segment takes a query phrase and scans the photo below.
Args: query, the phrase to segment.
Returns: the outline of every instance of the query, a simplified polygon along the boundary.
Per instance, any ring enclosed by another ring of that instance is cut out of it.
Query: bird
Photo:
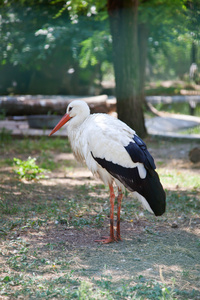
[[[115,117],[104,113],[99,113],[91,114],[89,106],[85,101],[79,100],[75,100],[69,103],[65,114],[54,128],[49,135],[50,136],[60,129],[67,122],[67,135],[70,142],[73,153],[76,159],[81,162],[85,162],[88,168],[93,174],[98,176],[102,180],[105,185],[109,186],[110,198],[110,231],[109,236],[102,237],[95,241],[105,244],[117,241],[122,241],[120,230],[120,215],[123,196],[125,190],[132,192],[147,210],[156,216],[160,216],[165,212],[166,204],[166,194],[158,176],[154,160],[149,152],[145,143],[136,133],[136,132],[122,121]],[[117,212],[116,233],[114,226],[114,210],[115,196],[114,185],[116,185],[118,190],[117,201]]]

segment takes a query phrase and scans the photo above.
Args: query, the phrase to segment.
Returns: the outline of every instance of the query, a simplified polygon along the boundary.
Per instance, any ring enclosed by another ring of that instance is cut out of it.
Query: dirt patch
[[[178,289],[179,293],[174,299],[200,299],[200,219],[199,210],[200,192],[196,186],[189,187],[173,180],[166,184],[168,200],[167,212],[161,217],[157,218],[144,211],[137,202],[129,194],[125,197],[122,206],[122,213],[121,232],[123,241],[106,245],[98,244],[94,240],[109,233],[109,214],[108,189],[102,186],[100,181],[93,178],[91,173],[87,169],[76,162],[71,154],[60,153],[55,161],[67,162],[67,168],[63,167],[52,172],[47,179],[43,179],[38,182],[20,182],[13,176],[12,167],[1,167],[1,200],[9,203],[9,207],[2,207],[6,211],[16,208],[17,212],[4,213],[4,224],[10,224],[10,230],[1,238],[1,266],[2,278],[6,278],[8,267],[10,273],[18,274],[23,271],[26,276],[42,276],[48,280],[54,280],[65,273],[73,271],[73,276],[79,280],[104,285],[109,280],[115,288],[122,286],[134,286],[139,279],[143,284],[147,284],[150,280]],[[149,141],[151,152],[155,158],[158,168],[158,172],[164,176],[174,170],[184,178],[199,175],[199,165],[192,164],[188,158],[188,153],[195,144],[185,143],[186,144],[154,141]],[[23,214],[15,206],[17,205],[23,208]],[[14,261],[15,251],[19,251],[18,257]],[[16,299],[16,295],[7,299]],[[121,297],[111,299],[129,299]],[[140,299],[151,299],[146,296]],[[29,205],[25,210],[23,206],[25,205]]]
[[[160,224],[153,220],[143,219],[133,222],[122,222],[122,231],[123,241],[107,245],[97,244],[95,239],[108,233],[107,219],[103,227],[99,229],[89,228],[79,229],[69,228],[60,225],[50,224],[44,229],[40,228],[39,232],[29,231],[19,236],[30,245],[30,250],[39,249],[43,257],[48,257],[49,260],[58,259],[66,259],[74,273],[79,279],[84,280],[91,278],[99,281],[102,277],[109,276],[116,284],[121,281],[129,283],[137,278],[142,276],[146,280],[156,280],[165,284],[171,285],[175,281],[175,286],[181,290],[186,290],[191,291],[200,289],[200,257],[199,253],[200,249],[199,239],[200,235],[200,218],[192,223],[188,224],[189,220],[185,221],[184,224],[179,224],[177,228],[172,228],[171,224],[164,223]],[[48,245],[54,245],[53,251],[47,250]]]

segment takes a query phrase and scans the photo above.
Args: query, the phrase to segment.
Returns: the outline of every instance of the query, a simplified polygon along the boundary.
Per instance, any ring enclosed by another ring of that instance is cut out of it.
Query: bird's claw
[[[120,235],[117,235],[115,239],[116,239],[117,243],[119,241],[123,241]]]
[[[99,242],[103,244],[106,244],[114,242],[122,241],[121,237],[119,236],[114,237],[113,235],[113,237],[109,236],[104,236],[99,240],[95,240],[95,242]]]
[[[103,244],[106,244],[111,243],[115,241],[115,238],[113,237],[108,236],[110,237],[103,237],[99,240],[95,240],[95,242],[99,242]]]

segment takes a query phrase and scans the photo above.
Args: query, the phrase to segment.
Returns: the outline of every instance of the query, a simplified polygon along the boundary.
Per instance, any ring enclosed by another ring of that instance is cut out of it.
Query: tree
[[[186,14],[187,18],[188,24],[187,26],[190,32],[191,38],[192,36],[191,55],[191,64],[193,63],[197,63],[197,48],[198,42],[200,38],[200,2],[197,0],[187,0],[186,4],[187,8]]]
[[[75,94],[79,95],[88,94],[99,90],[99,84],[101,73],[101,65],[105,62],[109,63],[111,48],[110,36],[105,23],[83,15],[77,20],[75,15],[71,16],[68,11],[64,11],[59,17],[55,17],[63,6],[63,2],[52,5],[52,1],[42,0],[38,1],[34,0],[24,0],[20,1],[12,0],[3,2],[5,3],[0,2],[1,11],[0,28],[0,94],[12,93],[21,94],[27,93],[36,94]]]
[[[84,35],[82,40],[76,38],[76,34],[73,35],[72,48],[76,48],[77,67],[85,68],[89,66],[100,68],[102,61],[107,60],[104,50],[109,48],[110,40],[107,28],[107,20],[109,20],[112,39],[113,51],[113,58],[116,86],[117,108],[119,118],[135,129],[138,134],[143,137],[146,133],[143,110],[144,102],[144,92],[146,61],[148,56],[148,59],[157,64],[156,58],[160,56],[154,55],[162,51],[168,58],[171,43],[179,36],[185,25],[184,20],[185,0],[100,0],[90,0],[86,1],[78,0],[69,1],[57,0],[40,0],[39,2],[35,0],[23,0],[19,1],[11,0],[9,2],[31,3],[31,5],[53,5],[57,12],[58,18],[66,12],[75,28],[81,32],[85,30],[85,26],[81,25],[81,20],[85,15],[88,24],[88,20],[93,20],[95,24],[99,22],[103,25],[99,31],[94,26],[88,35]],[[57,40],[63,41],[69,45],[70,41],[66,39],[67,34]],[[49,46],[48,51],[44,48],[39,54],[54,50]],[[57,48],[57,41],[53,43]],[[191,1],[188,2],[198,2],[198,0]],[[86,74],[86,68],[83,73]],[[84,80],[85,75],[81,78]]]
[[[142,107],[143,105],[139,71],[138,39],[137,35],[138,27],[137,21],[138,9],[138,0],[130,1],[132,0],[115,1],[110,0],[96,1],[92,0],[86,1],[77,0],[71,1],[53,0],[54,4],[63,3],[63,8],[58,12],[57,16],[63,13],[63,11],[68,10],[72,21],[76,20],[77,22],[84,14],[97,20],[101,20],[105,25],[105,20],[109,17],[113,47],[113,58],[116,87],[117,109],[119,118],[137,131],[140,136],[146,136],[146,130],[144,124],[144,116]],[[82,43],[81,57],[83,58],[83,63],[87,64],[87,56],[89,57],[91,62],[95,63],[95,55],[91,48],[96,39],[97,35],[95,32],[92,36]],[[102,35],[98,35],[99,38]]]
[[[138,41],[138,0],[108,0],[108,9],[113,45],[113,58],[115,75],[116,87],[117,107],[118,117],[130,126],[135,129],[140,136],[146,136],[146,130],[144,124],[144,117],[142,107],[141,88],[139,78],[139,64]]]
[[[90,9],[93,4],[98,6],[101,3],[100,12],[105,11],[105,7],[107,7],[110,24],[113,48],[113,60],[115,76],[116,88],[117,107],[118,117],[136,130],[137,133],[142,137],[146,135],[146,131],[144,123],[144,115],[143,111],[144,101],[144,94],[145,72],[148,44],[148,40],[150,33],[150,28],[157,27],[157,32],[160,32],[160,23],[165,22],[165,26],[169,28],[173,26],[171,21],[175,16],[175,20],[178,20],[177,15],[183,15],[182,10],[184,7],[184,0],[176,0],[172,2],[168,0],[153,0],[149,1],[145,0],[117,0],[107,0],[107,5],[103,7],[104,1],[93,1],[91,0],[84,4]],[[77,14],[79,11],[79,5],[82,1],[77,0],[73,2],[71,1],[69,5],[73,8],[73,4]]]

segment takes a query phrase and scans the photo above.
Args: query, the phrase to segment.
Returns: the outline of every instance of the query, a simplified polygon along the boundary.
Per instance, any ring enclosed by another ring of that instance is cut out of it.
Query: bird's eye
[[[68,111],[70,112],[72,109],[72,107],[69,107]]]

